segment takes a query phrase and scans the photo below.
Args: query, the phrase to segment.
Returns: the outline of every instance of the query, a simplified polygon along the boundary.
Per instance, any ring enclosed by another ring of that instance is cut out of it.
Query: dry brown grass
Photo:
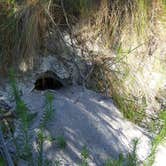
[[[6,15],[6,17],[2,16],[5,22],[1,23],[0,33],[3,34],[3,38],[1,42],[1,47],[2,51],[1,54],[3,61],[0,69],[2,73],[6,74],[8,71],[9,66],[19,66],[19,64],[24,63],[26,63],[32,70],[34,58],[37,58],[41,50],[42,45],[46,34],[47,22],[45,11],[45,6],[38,1],[27,1],[27,3],[23,5],[19,6],[14,6],[11,4],[7,4],[9,7],[9,9],[5,7],[4,9],[7,14],[8,10],[11,13]]]
[[[165,35],[165,18],[164,5],[165,1],[161,0],[157,1],[135,0],[132,1],[128,0],[123,1],[121,0],[92,0],[88,1],[82,0],[77,1],[73,0],[68,1],[64,0],[64,10],[61,1],[51,1],[27,0],[21,5],[11,4],[5,3],[4,12],[0,11],[3,22],[0,23],[0,33],[3,37],[0,41],[1,55],[2,59],[0,69],[1,73],[6,73],[11,65],[19,66],[22,70],[29,69],[33,69],[39,56],[48,52],[57,53],[62,48],[57,48],[56,44],[49,48],[47,46],[60,41],[63,37],[63,31],[68,31],[83,51],[87,53],[86,60],[91,61],[94,67],[91,73],[90,78],[96,83],[95,88],[112,95],[121,96],[123,95],[133,99],[132,93],[137,97],[144,98],[148,101],[150,97],[149,93],[151,90],[146,84],[148,79],[144,79],[144,77],[151,79],[143,74],[149,75],[151,73],[146,73],[149,67],[144,67],[145,65],[158,66],[149,68],[154,72],[157,68],[161,68],[155,62],[155,57],[159,57],[160,49],[156,48],[160,42],[164,41]],[[143,84],[140,80],[146,80]]]
[[[159,88],[163,85],[165,78],[164,65],[162,61],[159,57],[164,57],[164,46],[166,34],[165,27],[165,1],[147,1],[143,0],[133,1],[111,1],[103,0],[98,11],[91,16],[88,21],[86,18],[80,23],[76,27],[75,35],[79,41],[78,43],[86,48],[96,55],[94,61],[94,69],[90,78],[90,87],[105,92],[113,97],[119,107],[125,114],[128,118],[132,118],[137,114],[130,114],[134,112],[140,112],[140,110],[145,109],[146,105],[151,105],[151,110],[156,111],[160,108],[159,107],[154,98]]]

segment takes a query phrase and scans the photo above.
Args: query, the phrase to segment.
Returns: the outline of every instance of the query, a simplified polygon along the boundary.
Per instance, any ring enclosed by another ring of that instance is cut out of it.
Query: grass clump
[[[158,146],[162,144],[162,143],[166,141],[166,110],[162,110],[159,116],[159,117],[162,123],[162,127],[160,131],[155,137],[152,143],[152,148],[151,153],[148,159],[147,164],[148,166],[152,166],[155,160],[155,155],[157,151]]]
[[[45,94],[45,100],[46,106],[42,117],[40,121],[40,125],[39,130],[37,133],[37,138],[38,146],[37,144],[38,150],[38,157],[37,162],[39,166],[42,165],[44,166],[45,165],[51,164],[51,162],[44,158],[44,153],[43,148],[45,140],[46,141],[51,139],[48,139],[45,133],[45,129],[48,122],[49,123],[53,116],[54,111],[53,106],[53,104],[54,96],[50,93],[49,92]]]
[[[0,36],[1,34],[0,43],[0,55],[1,59],[0,64],[1,65],[0,70],[1,75],[7,74],[9,72],[8,69],[10,65],[14,63],[14,59],[12,55],[13,51],[14,46],[15,47],[18,35],[16,32],[16,27],[17,21],[15,16],[16,10],[14,3],[15,2],[0,1],[0,9],[1,7],[0,14],[0,21],[1,19],[0,26]],[[4,65],[5,64],[7,65]]]
[[[141,0],[132,1],[110,0],[99,1],[101,2],[97,11],[98,12],[94,12],[93,16],[89,16],[88,21],[83,20],[82,26],[77,26],[80,28],[76,34],[78,37],[78,41],[86,48],[92,52],[92,59],[89,58],[93,65],[93,70],[90,81],[87,83],[87,87],[91,87],[96,90],[103,92],[107,91],[107,95],[112,96],[116,104],[127,118],[138,124],[142,121],[146,114],[145,111],[146,107],[152,103],[154,99],[154,89],[157,90],[161,84],[157,86],[157,83],[162,81],[155,78],[151,78],[151,73],[161,72],[157,69],[154,69],[155,63],[160,55],[159,54],[159,47],[155,44],[161,39],[156,34],[161,34],[166,31],[160,31],[161,28],[165,29],[165,21],[161,22],[161,18],[165,15],[165,1],[159,1],[151,0],[153,1]],[[156,85],[155,89],[151,87],[153,81]],[[158,26],[158,22],[160,22],[160,27]],[[88,46],[90,42],[92,46]],[[160,69],[162,68],[160,64]],[[162,77],[164,78],[164,73]]]
[[[81,152],[81,157],[82,161],[81,166],[88,166],[89,152],[88,148],[85,146],[84,146]]]
[[[21,100],[20,94],[19,87],[18,89],[17,83],[15,79],[14,71],[11,70],[10,73],[10,81],[13,95],[16,103],[16,107],[15,112],[19,119],[16,123],[15,132],[17,133],[15,137],[14,135],[14,139],[15,145],[17,149],[17,157],[26,158],[30,156],[31,156],[31,152],[32,148],[30,144],[30,135],[29,131],[32,120],[33,120],[26,105],[22,99]],[[21,145],[21,149],[20,147]]]
[[[41,129],[46,127],[46,124],[52,119],[54,112],[53,104],[54,96],[50,93],[49,92],[45,94],[45,101],[46,105],[42,118],[40,123],[40,127]]]
[[[138,101],[133,100],[133,97],[129,98],[127,94],[127,96],[122,95],[122,96],[118,94],[114,93],[113,92],[113,96],[112,96],[114,101],[122,112],[125,118],[126,118],[137,124],[140,124],[145,117],[145,112],[144,110],[146,105],[142,106],[141,106],[139,102],[138,104]]]
[[[57,145],[60,149],[65,149],[67,145],[65,138],[62,136],[58,136],[58,138],[57,136],[55,140]]]
[[[6,165],[6,163],[4,159],[0,156],[0,166],[2,166]]]
[[[124,158],[125,157],[121,154],[120,154],[118,159],[116,160],[111,159],[107,160],[105,166],[123,166]]]

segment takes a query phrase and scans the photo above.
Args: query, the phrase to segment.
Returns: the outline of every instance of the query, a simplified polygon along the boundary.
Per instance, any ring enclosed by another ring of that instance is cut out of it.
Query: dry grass
[[[157,91],[161,84],[163,78],[151,77],[150,74],[155,72],[161,70],[161,62],[157,60],[164,46],[157,46],[164,41],[165,35],[165,10],[166,4],[165,0],[156,1],[136,0],[131,1],[129,0],[81,0],[63,0],[64,10],[62,6],[62,0],[49,1],[33,0],[27,0],[20,4],[14,3],[0,3],[2,7],[0,14],[1,21],[0,26],[0,33],[2,37],[0,40],[1,58],[1,63],[0,72],[7,74],[9,66],[19,66],[19,70],[25,71],[33,68],[35,65],[39,56],[48,52],[57,53],[61,48],[57,48],[56,44],[49,48],[54,43],[59,42],[62,37],[61,32],[65,31],[69,32],[72,37],[75,37],[77,43],[88,55],[86,60],[91,61],[94,66],[87,84],[91,87],[105,91],[107,95],[111,95],[118,101],[118,96],[132,100],[135,98],[133,104],[135,105],[143,99],[150,103],[150,99],[154,94],[151,93],[154,88]],[[153,84],[153,80],[155,80],[156,87],[150,88],[148,80]],[[148,71],[150,65],[150,71]]]
[[[9,6],[4,8],[4,11],[2,11],[1,11],[2,18],[4,18],[4,22],[1,22],[0,29],[0,34],[3,34],[3,38],[0,42],[1,48],[1,55],[3,60],[1,66],[0,71],[5,74],[8,72],[8,68],[12,65],[13,67],[16,66],[17,71],[21,69],[21,70],[32,69],[34,66],[34,60],[36,60],[41,52],[44,41],[45,36],[47,35],[48,21],[47,15],[45,9],[46,8],[45,3],[41,3],[40,1],[34,0],[32,1],[28,0],[27,2],[22,5],[16,5],[18,4],[13,5],[12,3],[0,3],[4,6]],[[2,15],[5,11],[8,14],[4,15]]]
[[[149,105],[151,111],[157,111],[159,107],[155,100],[155,96],[160,87],[162,87],[165,80],[165,74],[164,69],[165,64],[162,59],[165,57],[164,46],[166,34],[165,27],[165,1],[162,0],[158,1],[147,1],[143,0],[131,1],[122,1],[118,0],[114,1],[103,0],[97,12],[87,18],[80,21],[74,30],[74,31],[80,45],[82,45],[96,55],[93,59],[94,69],[89,79],[88,86],[97,90],[105,91],[105,92],[113,97],[115,102],[127,117],[135,121],[133,117],[142,117],[145,115],[135,116],[140,113]],[[142,119],[140,118],[139,123]]]

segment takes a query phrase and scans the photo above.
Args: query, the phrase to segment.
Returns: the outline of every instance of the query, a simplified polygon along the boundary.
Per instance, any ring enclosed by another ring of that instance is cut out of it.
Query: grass
[[[16,149],[16,152],[14,160],[16,162],[21,158],[26,160],[28,157],[30,162],[32,158],[32,146],[30,143],[31,139],[30,138],[30,126],[33,119],[30,114],[28,108],[24,102],[21,98],[20,93],[20,91],[18,87],[14,72],[13,70],[10,70],[10,75],[9,73],[11,87],[12,91],[12,94],[15,100],[16,105],[15,110],[16,115],[18,118],[17,122],[11,127],[14,128],[12,138],[12,140]]]
[[[65,149],[67,145],[67,143],[64,137],[62,136],[58,136],[58,138],[57,136],[55,140],[57,145],[60,149]]]
[[[41,129],[46,127],[46,124],[51,120],[54,115],[54,111],[53,104],[54,97],[51,93],[47,92],[45,95],[45,99],[46,107],[44,111],[43,116],[40,123],[40,127]]]
[[[106,78],[102,81],[106,82],[107,80],[107,85],[108,89],[110,89],[109,93],[112,97],[114,102],[121,111],[126,118],[132,121],[137,124],[140,124],[145,116],[145,109],[147,105],[147,99],[144,93],[142,93],[142,88],[137,79],[135,76],[135,74],[130,67],[130,65],[127,61],[128,57],[132,56],[132,54],[141,46],[139,45],[133,48],[131,48],[124,50],[121,45],[119,45],[116,50],[116,57],[112,60],[113,62],[109,65],[106,63],[103,68],[99,63],[99,68],[101,68],[107,71],[105,75],[106,75]],[[115,66],[115,70],[113,67],[111,66]],[[95,72],[97,72],[96,69]]]
[[[0,24],[0,33],[2,37],[1,36],[0,43],[0,50],[1,58],[2,58],[0,71],[4,74],[8,73],[9,71],[8,70],[9,66],[15,67],[15,68],[17,72],[21,70],[20,64],[24,62],[25,63],[26,63],[29,68],[33,68],[33,59],[37,56],[38,52],[41,47],[41,42],[43,38],[43,34],[45,31],[45,24],[46,26],[45,19],[45,12],[43,7],[45,3],[39,1],[38,3],[34,1],[33,2],[35,3],[24,3],[24,5],[20,5],[15,2],[16,1],[11,1],[9,2],[0,2],[0,6],[2,6],[2,10],[0,12],[0,17],[2,17],[2,20]],[[6,64],[5,66],[2,64]],[[17,59],[17,61],[14,60]]]
[[[165,15],[166,1],[146,0],[125,1],[119,0],[105,0],[101,1],[95,0],[63,0],[65,11],[69,22],[72,28],[69,28],[65,20],[62,6],[59,0],[50,1],[44,0],[30,0],[19,3],[15,0],[0,0],[0,37],[0,74],[6,76],[10,65],[14,67],[16,72],[20,71],[23,72],[34,69],[36,63],[41,56],[41,52],[44,54],[50,51],[44,43],[49,39],[53,39],[57,36],[57,31],[61,33],[68,32],[74,37],[77,25],[80,29],[76,39],[80,38],[81,48],[87,50],[86,41],[93,43],[97,41],[103,47],[109,49],[109,58],[103,54],[98,53],[97,58],[93,58],[92,53],[88,58],[89,62],[96,65],[91,75],[91,81],[96,82],[92,86],[95,90],[99,90],[103,92],[108,91],[107,94],[112,96],[116,104],[122,112],[124,116],[135,123],[140,124],[145,116],[145,109],[151,98],[151,93],[152,89],[149,88],[150,79],[145,73],[150,68],[142,67],[153,63],[148,59],[153,59],[154,55],[150,55],[145,51],[151,50],[151,46],[156,44],[152,42],[152,38],[156,38],[159,33],[161,38],[165,38],[164,33]],[[16,111],[22,124],[23,129],[26,136],[26,142],[28,142],[28,131],[31,121],[31,115],[29,115],[27,105],[20,99],[20,93],[12,72],[11,72],[10,81],[16,103]],[[52,117],[53,111],[53,96],[46,94],[46,106],[40,128],[43,130]],[[165,136],[165,126],[153,142],[152,159],[158,144],[162,141]],[[45,136],[39,133],[40,150],[41,149]],[[160,71],[162,67],[158,61],[155,71]],[[61,138],[59,142],[63,147],[65,141]],[[21,64],[25,64],[26,69],[22,69]],[[50,54],[57,54],[56,49]],[[159,55],[160,56],[158,52],[155,56],[158,60]],[[116,67],[110,69],[110,64],[107,62],[111,62],[111,66]],[[56,39],[57,41],[50,41],[59,43],[59,39]],[[156,90],[160,85],[155,86]],[[116,54],[114,58],[112,52]],[[166,114],[162,114],[163,119]]]
[[[123,155],[119,155],[119,158],[116,160],[111,159],[107,160],[105,166],[122,166],[124,161],[124,159]]]
[[[12,48],[14,47],[16,40],[18,34],[14,33],[15,31],[16,24],[15,13],[15,9],[13,5],[5,2],[0,2],[1,11],[0,12],[0,21],[1,19],[0,28],[0,32],[1,36],[0,41],[0,46],[1,66],[0,70],[1,74],[5,74],[4,73],[8,74],[9,71],[7,69],[9,64],[13,64],[14,59],[13,58],[11,55],[12,53]],[[6,64],[6,66],[2,65],[5,64]]]
[[[147,69],[141,65],[145,64],[145,66],[151,63],[153,63],[149,61],[148,53],[144,52],[142,54],[141,50],[146,50],[150,49],[147,43],[151,41],[150,34],[153,34],[153,30],[160,29],[160,27],[156,27],[156,22],[160,17],[164,16],[165,1],[149,1],[143,0],[131,1],[127,1],[123,2],[119,0],[115,1],[102,1],[100,7],[93,17],[92,16],[93,21],[89,20],[90,23],[85,24],[85,21],[82,27],[82,32],[80,29],[80,39],[82,36],[82,43],[86,41],[93,43],[98,41],[97,45],[105,48],[105,49],[109,48],[110,55],[107,55],[104,60],[104,55],[99,53],[97,56],[98,62],[95,58],[91,61],[96,65],[92,74],[91,79],[94,83],[92,86],[87,86],[99,91],[103,92],[107,88],[109,96],[111,94],[114,100],[117,105],[122,111],[127,118],[139,124],[145,116],[144,111],[149,100],[150,100],[152,91],[148,85],[149,81],[144,79],[148,77],[144,75]],[[117,54],[112,56],[111,51]],[[115,69],[110,68],[111,64]],[[142,69],[144,73],[140,73]],[[129,50],[125,49],[129,47]]]
[[[54,97],[51,93],[47,92],[45,95],[45,102],[46,106],[42,117],[40,121],[40,123],[39,130],[37,134],[38,146],[37,144],[38,148],[38,164],[39,166],[42,165],[46,165],[51,164],[51,161],[48,160],[44,158],[44,151],[43,149],[44,143],[47,139],[48,140],[46,135],[45,134],[45,129],[47,125],[51,120],[54,114],[53,103]]]
[[[113,94],[113,99],[114,101],[122,112],[124,116],[125,117],[133,122],[137,124],[140,124],[144,118],[145,116],[144,107],[138,104],[136,100],[135,102],[132,98],[127,100],[128,96],[124,96],[126,97],[117,94],[117,96],[115,92]]]
[[[81,160],[82,158],[81,166],[88,166],[88,160],[90,156],[88,155],[90,155],[89,152],[88,148],[85,146],[82,148],[81,155]]]
[[[6,163],[4,159],[0,156],[0,166],[2,166],[6,165]]]
[[[152,148],[151,153],[148,159],[147,163],[145,162],[146,164],[144,165],[152,166],[155,160],[155,156],[157,151],[158,146],[162,144],[162,143],[166,141],[166,110],[162,110],[159,116],[159,117],[162,122],[162,127],[159,133],[157,134],[152,143]]]

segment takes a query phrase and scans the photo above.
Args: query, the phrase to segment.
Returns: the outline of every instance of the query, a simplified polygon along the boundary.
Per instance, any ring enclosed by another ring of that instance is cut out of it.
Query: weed
[[[121,154],[120,154],[118,159],[117,160],[111,159],[107,160],[105,166],[123,166],[124,160],[124,156]]]
[[[22,156],[24,158],[29,157],[31,155],[31,151],[30,140],[29,129],[31,122],[32,118],[30,121],[29,115],[30,117],[29,111],[26,105],[22,99],[21,98],[19,92],[19,88],[18,88],[14,73],[15,72],[11,70],[10,73],[10,82],[12,90],[12,93],[14,97],[16,104],[16,111],[15,111],[19,119],[16,126],[17,126],[15,130],[17,131],[17,135],[15,139],[16,139],[15,142],[17,148],[18,154],[18,156]],[[18,147],[21,145],[22,149]]]
[[[44,140],[44,135],[42,130],[39,130],[37,134],[38,146],[38,165],[41,166],[42,166],[44,161],[43,156],[43,145],[45,138]]]
[[[54,97],[51,93],[47,92],[45,96],[45,99],[46,107],[43,114],[40,124],[40,128],[42,128],[46,127],[46,124],[52,119],[54,111],[53,104]]]
[[[58,147],[62,149],[65,149],[67,145],[65,138],[62,136],[58,136],[58,138],[57,136],[55,140],[56,142]]]
[[[54,162],[54,165],[56,166],[60,166],[61,165],[61,161],[57,160]]]
[[[47,136],[44,134],[44,130],[47,124],[51,119],[53,115],[54,111],[53,107],[53,103],[54,97],[51,93],[47,92],[45,95],[45,100],[46,106],[41,119],[40,126],[37,136],[38,144],[38,164],[39,166],[43,165],[47,165],[52,163],[51,162],[44,158],[44,154],[43,147],[44,141],[48,140]],[[51,139],[49,138],[49,140],[53,140]]]
[[[10,69],[9,74],[10,83],[12,91],[12,95],[13,95],[16,102],[16,104],[20,102],[21,98],[20,97],[19,89],[17,85],[16,79],[15,78],[15,74],[13,69]]]
[[[163,143],[162,142],[166,141],[166,110],[162,110],[159,116],[159,117],[162,122],[162,127],[159,133],[160,134],[157,134],[152,143],[152,148],[151,153],[147,161],[144,163],[148,162],[147,163],[148,166],[152,166],[155,160],[155,157],[156,151],[159,145]]]
[[[137,124],[140,124],[145,116],[145,113],[143,108],[145,108],[145,106],[142,106],[131,98],[129,99],[128,100],[128,96],[125,96],[118,94],[117,95],[115,91],[112,96],[114,101],[122,112],[124,116],[125,117],[130,120]]]
[[[0,155],[0,166],[2,166],[6,165],[5,161]]]
[[[81,156],[82,160],[81,166],[88,166],[88,161],[87,161],[89,157],[89,151],[86,146],[84,146],[81,152]]]

